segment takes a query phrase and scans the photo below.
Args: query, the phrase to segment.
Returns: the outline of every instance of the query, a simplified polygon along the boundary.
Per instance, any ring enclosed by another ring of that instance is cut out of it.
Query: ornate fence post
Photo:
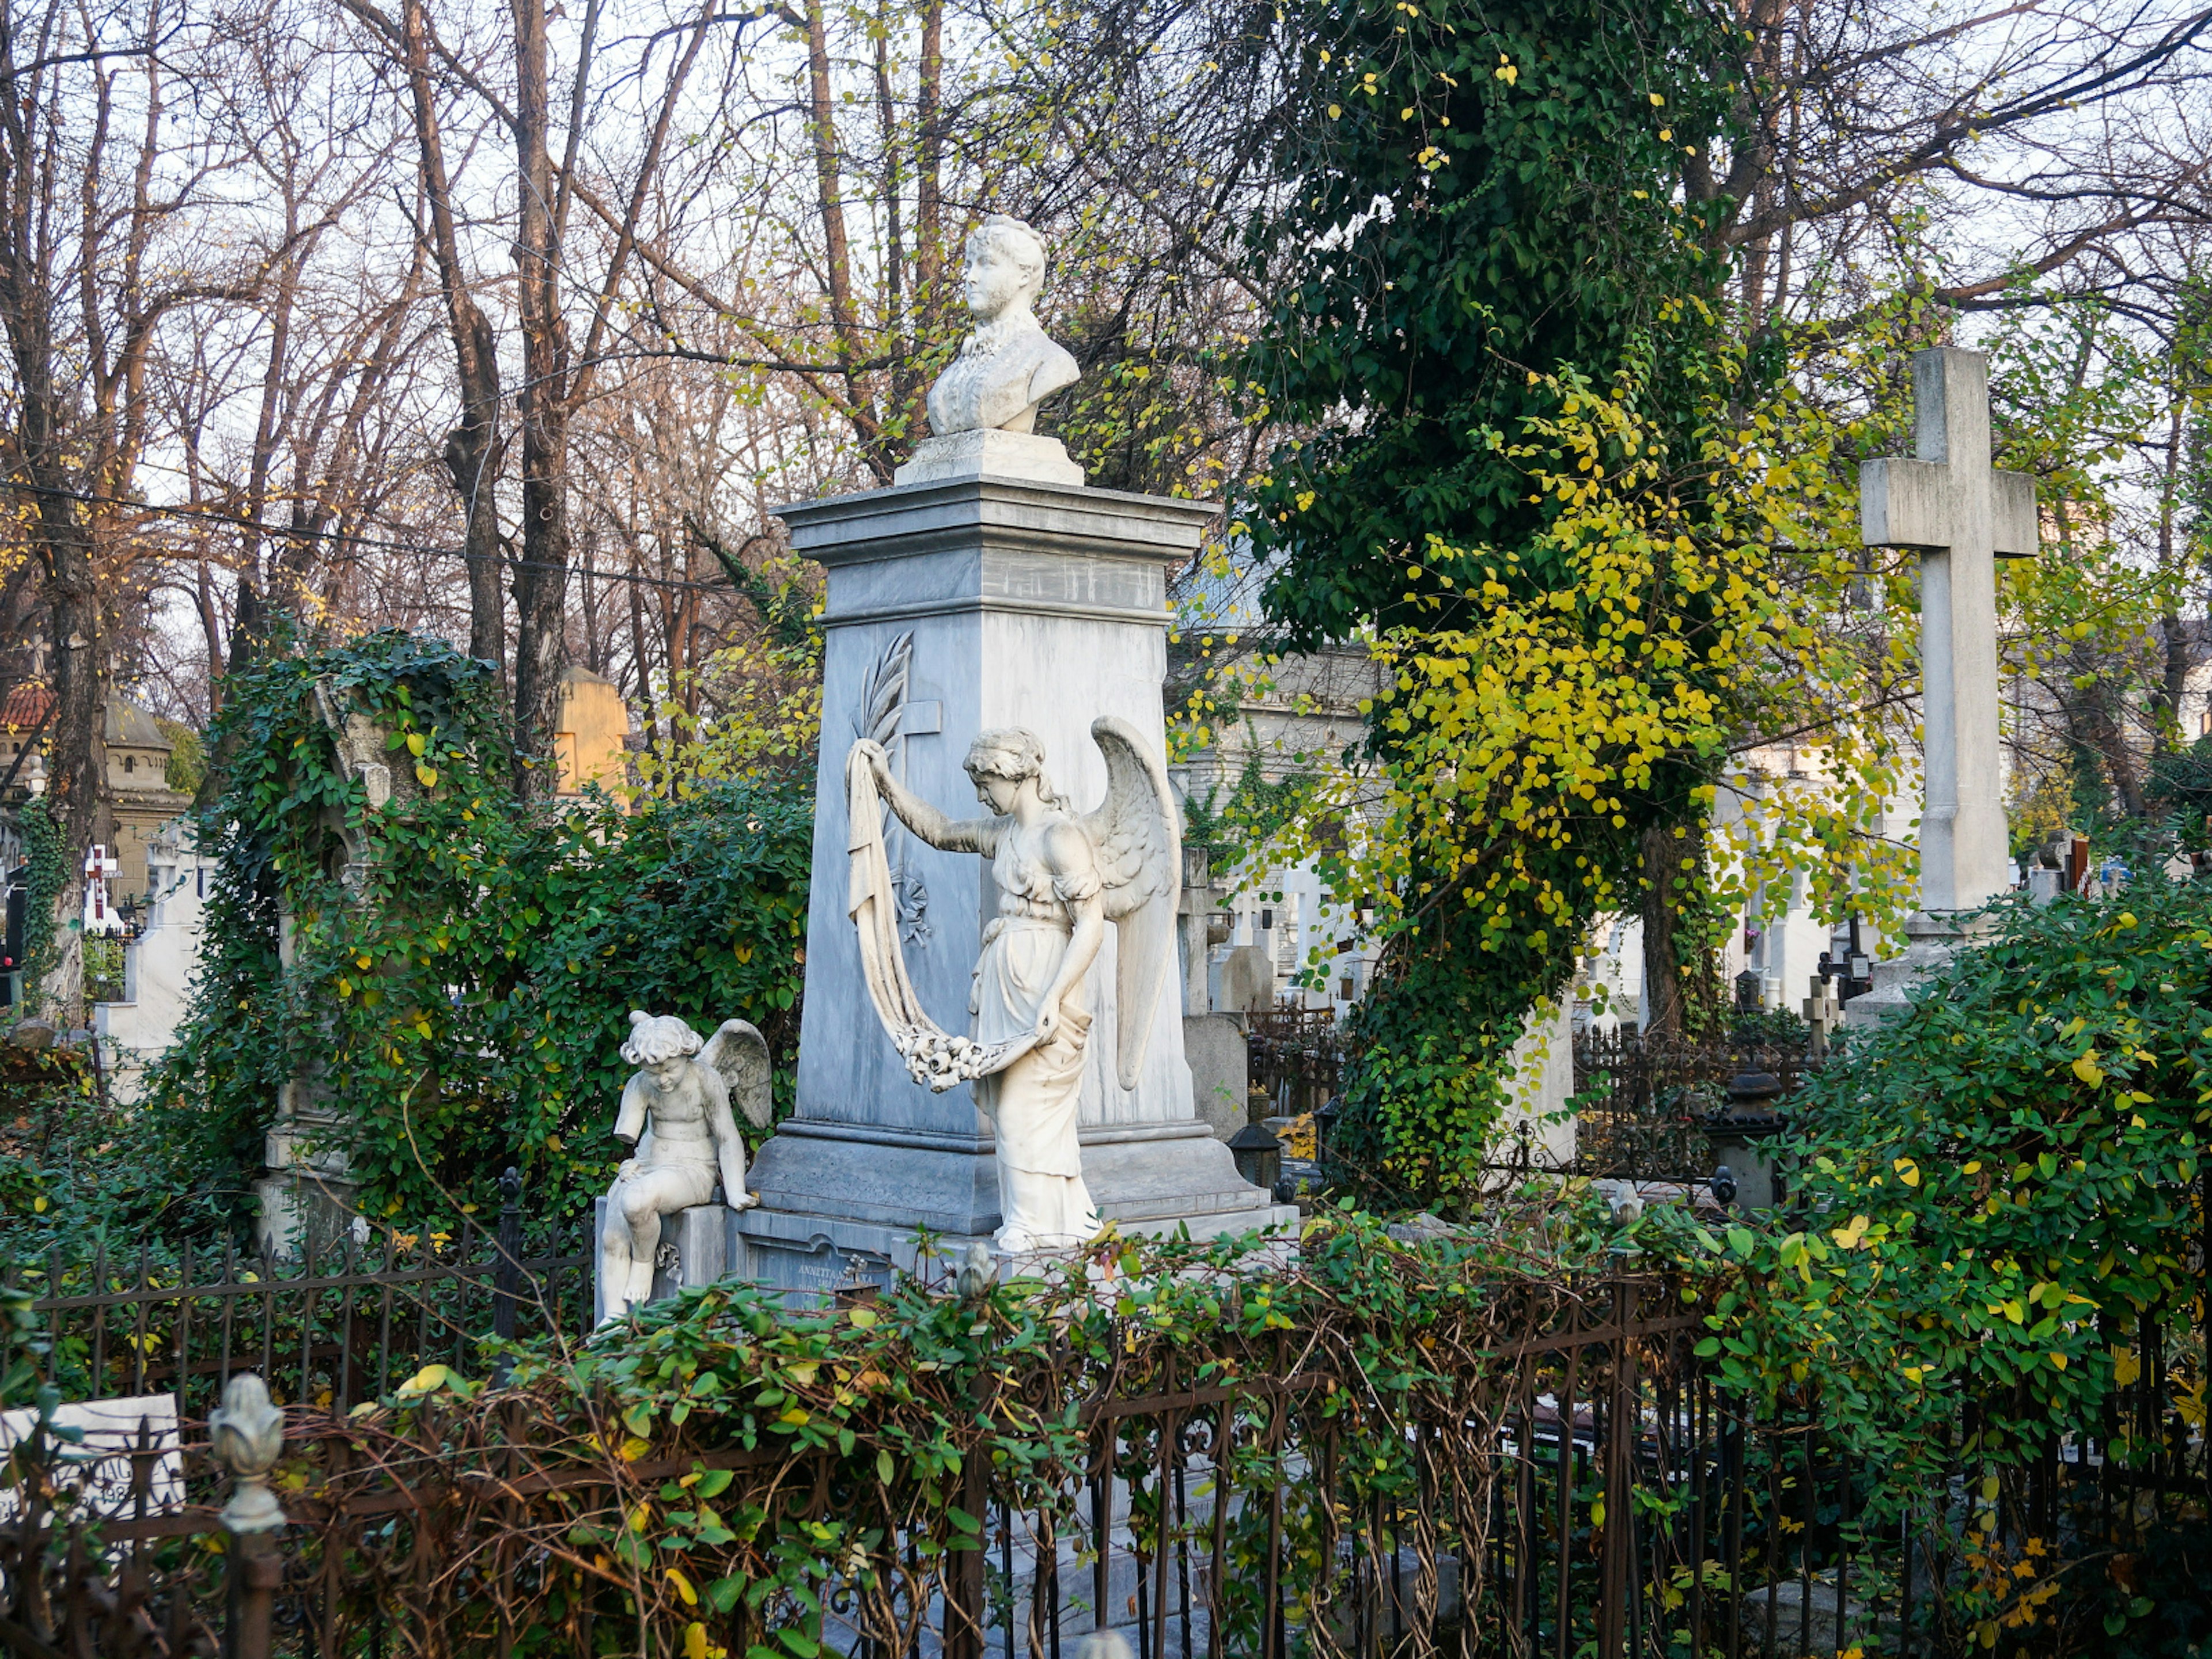
[[[499,1179],[503,1200],[498,1223],[495,1267],[493,1308],[495,1335],[503,1340],[513,1340],[516,1328],[521,1268],[521,1211],[519,1200],[522,1184],[518,1169],[510,1165]],[[503,1385],[510,1369],[510,1360],[503,1354],[494,1366],[493,1385]]]
[[[284,1564],[275,1534],[288,1521],[268,1485],[268,1474],[283,1453],[283,1413],[270,1402],[266,1387],[256,1374],[239,1373],[226,1386],[222,1405],[210,1419],[211,1450],[233,1476],[233,1491],[218,1518],[232,1536],[225,1639],[225,1659],[270,1659],[274,1595],[283,1581]]]
[[[1602,1541],[1596,1651],[1599,1659],[1618,1659],[1623,1651],[1636,1576],[1634,1542],[1634,1460],[1640,1425],[1640,1394],[1632,1325],[1640,1313],[1641,1298],[1635,1286],[1618,1277],[1612,1287],[1613,1338],[1603,1449],[1606,1515]],[[1615,1262],[1617,1274],[1626,1265]]]
[[[942,1648],[946,1659],[983,1659],[988,1615],[987,1587],[989,1504],[989,1442],[981,1437],[963,1455],[960,1505],[976,1524],[970,1548],[954,1548],[947,1569]],[[985,1245],[973,1244],[956,1281],[955,1294],[980,1316],[995,1279],[995,1264]],[[988,1371],[980,1367],[970,1385],[973,1401],[981,1409],[991,1398]],[[963,1541],[955,1532],[955,1545]]]

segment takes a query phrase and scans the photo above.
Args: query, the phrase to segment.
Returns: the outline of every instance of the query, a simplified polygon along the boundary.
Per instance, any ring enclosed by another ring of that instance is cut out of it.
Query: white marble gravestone
[[[965,1085],[938,1095],[913,1082],[870,1005],[848,904],[846,755],[860,735],[884,741],[907,787],[957,817],[980,811],[963,764],[970,738],[985,728],[1025,726],[1041,738],[1052,783],[1083,812],[1100,803],[1108,781],[1090,723],[1116,715],[1163,750],[1167,574],[1192,555],[1216,509],[1205,504],[972,472],[781,508],[795,549],[826,566],[824,692],[796,1111],[757,1152],[748,1182],[762,1204],[735,1219],[752,1278],[783,1290],[815,1291],[920,1267],[916,1230],[939,1235],[940,1256],[952,1261],[1000,1224],[990,1124]],[[1178,997],[1160,997],[1138,1086],[1124,1091],[1115,1078],[1114,929],[1091,973],[1092,1025],[1080,1111],[1083,1172],[1103,1214],[1126,1231],[1238,1231],[1296,1218],[1237,1175],[1228,1150],[1195,1111]],[[906,964],[920,999],[939,1027],[967,1031],[969,978],[997,894],[983,860],[926,847],[892,821],[887,840]]]
[[[1868,545],[1913,549],[1920,552],[1924,801],[1919,828],[1921,909],[1906,926],[1911,945],[1899,958],[1876,965],[1875,989],[1850,1003],[1846,1023],[1855,1027],[1880,1023],[1903,1010],[1907,987],[1944,961],[1965,918],[2012,884],[2002,792],[1996,640],[1996,558],[2033,556],[2039,542],[2033,478],[1992,469],[1985,355],[1947,346],[1914,355],[1916,458],[1869,460],[1861,472],[1863,533]]]

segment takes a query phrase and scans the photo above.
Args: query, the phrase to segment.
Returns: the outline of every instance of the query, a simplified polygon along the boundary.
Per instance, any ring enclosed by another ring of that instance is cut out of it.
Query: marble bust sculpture
[[[1108,799],[1096,811],[1079,817],[1048,781],[1041,741],[1021,727],[983,732],[972,744],[964,765],[988,816],[957,822],[898,782],[879,744],[862,739],[848,755],[852,912],[860,932],[863,973],[879,1017],[916,1081],[939,1091],[973,1081],[978,1106],[993,1119],[1002,1223],[995,1243],[1009,1255],[1081,1244],[1101,1225],[1081,1170],[1077,1115],[1093,1016],[1088,980],[1110,920],[1120,934],[1115,984],[1116,1077],[1125,1090],[1137,1085],[1162,988],[1173,964],[1180,861],[1178,819],[1163,765],[1125,721],[1105,717],[1091,727],[1109,768]],[[907,979],[882,843],[879,799],[919,838],[942,851],[975,853],[988,861],[999,892],[995,917],[986,926],[970,989],[971,1036],[948,1035],[929,1020]]]
[[[930,434],[896,475],[901,484],[989,471],[1080,484],[1083,476],[1059,441],[1034,435],[1036,410],[1043,399],[1079,380],[1080,371],[1073,356],[1047,335],[1032,311],[1044,274],[1047,250],[1036,233],[1018,219],[989,215],[966,239],[963,290],[975,327],[927,394]]]
[[[1038,403],[1079,379],[1079,370],[1072,355],[1046,335],[1031,308],[1042,282],[1046,255],[1042,242],[1029,227],[1006,216],[991,215],[967,238],[963,291],[975,327],[927,393],[927,411],[933,436],[988,428],[1032,433]]]
[[[713,1200],[719,1186],[725,1204],[742,1211],[758,1201],[746,1191],[744,1146],[733,1113],[733,1104],[758,1131],[773,1125],[772,1071],[764,1040],[756,1028],[741,1019],[728,1020],[704,1042],[682,1018],[632,1012],[630,1035],[619,1053],[636,1071],[624,1088],[613,1133],[632,1150],[609,1192],[600,1243],[605,1320],[618,1319],[650,1296],[663,1217]]]

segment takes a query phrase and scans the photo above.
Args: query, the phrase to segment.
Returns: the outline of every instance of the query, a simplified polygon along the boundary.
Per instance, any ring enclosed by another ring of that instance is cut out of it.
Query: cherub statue
[[[971,232],[966,241],[963,295],[976,323],[954,359],[933,383],[926,402],[933,435],[995,428],[1024,434],[1033,431],[1037,404],[1080,377],[1073,356],[1047,336],[1031,309],[1042,282],[1047,253],[1036,233],[1018,220],[994,213]]]
[[[964,766],[990,816],[957,823],[898,783],[879,744],[863,739],[848,754],[847,775],[852,832],[854,916],[860,929],[864,973],[880,1018],[916,1081],[939,1091],[972,1079],[979,1106],[994,1118],[1002,1220],[996,1243],[1012,1254],[1082,1243],[1101,1224],[1081,1171],[1077,1116],[1092,1016],[1086,982],[1110,920],[1118,928],[1116,1077],[1124,1090],[1137,1085],[1160,995],[1175,955],[1174,922],[1180,860],[1177,817],[1163,766],[1126,722],[1105,717],[1091,727],[1109,768],[1108,797],[1098,810],[1079,817],[1048,782],[1040,739],[1020,727],[984,732],[973,741]],[[975,853],[989,860],[1000,893],[996,917],[986,926],[971,988],[972,1036],[945,1034],[923,1012],[905,973],[882,841],[878,794],[916,836],[943,851]]]
[[[613,1133],[632,1149],[609,1192],[605,1224],[600,1239],[605,1321],[618,1319],[650,1296],[662,1217],[713,1200],[719,1183],[725,1204],[741,1211],[759,1202],[746,1191],[744,1148],[732,1111],[732,1102],[757,1131],[766,1132],[773,1123],[772,1069],[764,1041],[756,1027],[740,1019],[727,1020],[705,1042],[679,1017],[631,1012],[631,1034],[620,1050],[623,1060],[640,1068],[625,1085]]]

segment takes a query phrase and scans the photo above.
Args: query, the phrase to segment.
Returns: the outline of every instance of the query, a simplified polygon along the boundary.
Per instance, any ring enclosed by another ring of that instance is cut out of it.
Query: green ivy
[[[22,1001],[26,1007],[35,1007],[40,982],[54,966],[57,907],[72,877],[72,861],[63,828],[56,822],[43,795],[27,801],[18,815],[27,872],[23,935]]]
[[[547,802],[515,799],[489,671],[439,641],[383,632],[335,647],[279,655],[231,679],[210,744],[224,767],[221,790],[197,817],[201,848],[217,860],[204,963],[186,1027],[150,1083],[156,1110],[191,1152],[189,1177],[244,1202],[276,1103],[296,1079],[343,1109],[334,1142],[347,1156],[364,1212],[437,1226],[493,1204],[501,1169],[522,1168],[537,1218],[573,1217],[611,1176],[617,1149],[607,1135],[627,1069],[617,1054],[631,1007],[680,1014],[707,1029],[731,1016],[751,1019],[787,1056],[795,1035],[811,840],[811,806],[802,792],[738,780],[641,801],[634,815],[602,794]],[[385,758],[401,782],[380,811],[340,765],[323,708],[366,714],[388,733]]]
[[[1271,572],[1264,604],[1292,650],[1407,624],[1443,630],[1460,626],[1492,586],[1442,580],[1434,544],[1510,550],[1496,592],[1519,604],[1569,580],[1544,532],[1559,502],[1533,483],[1514,446],[1556,410],[1549,375],[1636,381],[1638,415],[1670,455],[1669,487],[1693,507],[1702,492],[1695,413],[1718,358],[1720,289],[1727,270],[1686,186],[1686,153],[1727,139],[1735,117],[1737,41],[1721,13],[1681,1],[1531,0],[1409,7],[1388,0],[1312,0],[1292,9],[1286,33],[1301,41],[1271,162],[1280,186],[1249,228],[1251,247],[1281,279],[1244,371],[1291,438],[1273,454],[1248,517],[1254,551]],[[1526,902],[1527,927],[1486,927],[1461,890],[1468,872],[1443,861],[1411,870],[1402,883],[1409,919],[1392,934],[1372,994],[1361,1008],[1340,1139],[1357,1163],[1397,1162],[1406,1198],[1458,1202],[1505,1101],[1499,1073],[1533,1003],[1568,982],[1586,925],[1618,883],[1636,890],[1643,830],[1692,822],[1711,760],[1662,754],[1643,785],[1567,836],[1518,840],[1506,893],[1552,894],[1575,913],[1565,926]]]

